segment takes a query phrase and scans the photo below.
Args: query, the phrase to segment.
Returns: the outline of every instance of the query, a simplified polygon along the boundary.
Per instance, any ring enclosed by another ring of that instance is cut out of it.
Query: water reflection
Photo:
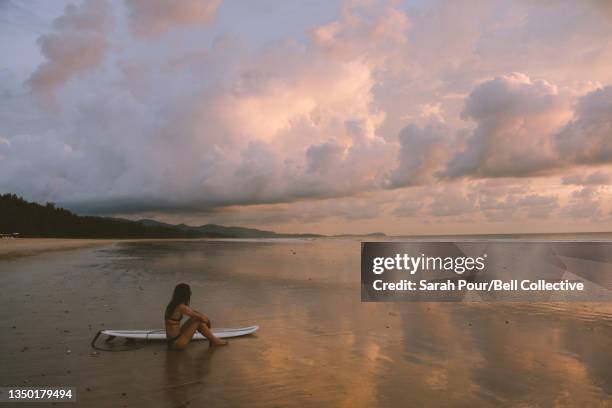
[[[190,403],[194,390],[200,389],[206,385],[206,378],[210,373],[213,356],[218,349],[214,348],[207,348],[199,347],[195,352],[169,351],[165,352],[165,359],[164,376],[166,385],[164,389],[165,396],[172,406],[184,406]]]
[[[216,242],[198,241],[125,244],[102,250],[87,250],[67,256],[52,254],[12,262],[10,270],[3,271],[5,296],[0,305],[0,319],[14,336],[2,338],[0,379],[3,383],[72,384],[80,389],[79,399],[86,406],[130,405],[177,406],[345,406],[612,406],[612,306],[605,303],[493,303],[360,303],[359,241],[326,240],[274,242]],[[166,352],[164,344],[153,344],[131,351],[90,356],[89,339],[101,327],[149,329],[161,327],[163,310],[175,284],[182,281],[192,284],[192,305],[212,317],[215,326],[233,327],[254,324],[262,326],[257,336],[231,340],[229,346],[210,350],[205,342],[193,342],[185,352]],[[35,301],[25,302],[24,286]]]
[[[217,361],[202,358],[197,364],[185,363],[180,378],[187,382],[205,378],[201,386],[186,392],[202,402],[209,398],[258,406],[274,403],[284,406],[332,405],[336,406],[469,405],[569,406],[607,404],[612,401],[611,310],[607,304],[459,304],[415,303],[367,304],[359,302],[359,242],[322,240],[272,243],[241,243],[221,242],[193,243],[187,246],[172,243],[153,250],[145,245],[122,249],[137,255],[152,275],[188,280],[205,293],[205,303],[217,319],[229,325],[258,323],[263,327],[256,341],[235,340]],[[173,367],[173,356],[168,355],[167,367]]]

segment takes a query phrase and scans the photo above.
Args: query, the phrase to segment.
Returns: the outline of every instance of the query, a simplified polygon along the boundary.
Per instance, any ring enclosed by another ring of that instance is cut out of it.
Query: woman
[[[211,346],[220,346],[229,344],[214,335],[210,329],[211,325],[210,319],[205,315],[189,307],[191,292],[190,286],[184,283],[180,283],[175,287],[172,298],[165,311],[165,326],[168,349],[184,349],[190,341],[195,332],[198,331],[208,339]],[[180,322],[184,314],[190,318],[181,326]]]

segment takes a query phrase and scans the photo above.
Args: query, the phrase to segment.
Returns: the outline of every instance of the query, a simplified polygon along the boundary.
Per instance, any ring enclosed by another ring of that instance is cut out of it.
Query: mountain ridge
[[[206,224],[198,226],[191,226],[183,223],[179,224],[171,224],[150,219],[142,219],[137,221],[143,225],[153,227],[172,227],[187,231],[196,231],[203,234],[214,234],[218,237],[237,238],[310,238],[325,237],[325,235],[308,233],[279,233],[272,231],[244,227],[230,226],[226,226],[215,224]]]

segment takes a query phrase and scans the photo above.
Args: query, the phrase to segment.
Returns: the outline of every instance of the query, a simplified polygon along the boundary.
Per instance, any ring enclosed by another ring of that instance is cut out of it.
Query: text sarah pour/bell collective
[[[404,279],[388,282],[378,278],[372,282],[373,289],[377,291],[461,291],[465,290],[472,291],[584,291],[584,283],[567,280],[549,281],[542,279],[535,280],[523,279],[510,279],[506,280],[494,279],[474,282],[466,279],[450,279],[443,280],[438,279],[434,282],[423,279],[416,280]],[[372,263],[372,273],[379,276],[388,271],[402,271],[413,277],[417,272],[438,271],[452,271],[459,277],[467,272],[479,272],[485,270],[487,254],[477,257],[434,257],[423,254],[419,256],[411,256],[407,254],[397,254],[391,257],[374,257]]]

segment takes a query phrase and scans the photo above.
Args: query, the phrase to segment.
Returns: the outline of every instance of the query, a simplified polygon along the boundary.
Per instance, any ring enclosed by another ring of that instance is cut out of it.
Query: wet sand
[[[90,239],[76,238],[72,239],[66,238],[5,238],[0,240],[0,261],[4,260],[36,255],[46,252],[67,250],[90,247],[103,246],[118,243],[124,243],[172,241],[176,241],[181,242],[186,240],[182,238],[177,238],[161,239],[157,238],[147,239]],[[192,241],[205,240],[207,238],[199,238],[197,239],[188,239]]]
[[[34,257],[0,260],[3,293],[0,305],[0,326],[4,334],[0,338],[0,385],[61,385],[77,387],[79,406],[154,406],[159,407],[212,406],[347,406],[612,406],[612,307],[608,304],[574,304],[360,303],[358,240],[322,240],[127,242],[41,254]],[[232,340],[227,348],[209,349],[205,342],[193,342],[185,352],[167,352],[163,343],[139,343],[129,347],[118,341],[113,349],[121,352],[93,352],[88,343],[100,328],[153,329],[162,327],[162,313],[174,284],[185,281],[193,285],[192,305],[210,316],[215,326],[232,327],[260,324],[258,335]]]
[[[0,239],[0,260],[35,255],[45,252],[72,249],[102,245],[106,245],[110,243],[119,242],[119,240],[99,239],[67,239],[45,238],[30,238],[6,239]]]

